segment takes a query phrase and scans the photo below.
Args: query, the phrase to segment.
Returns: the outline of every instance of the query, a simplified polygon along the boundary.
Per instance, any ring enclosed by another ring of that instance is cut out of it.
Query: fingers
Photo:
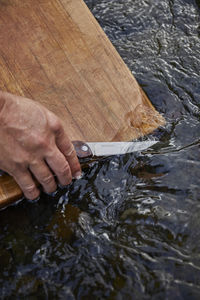
[[[43,187],[44,191],[48,193],[52,193],[52,192],[56,191],[57,186],[53,175],[49,168],[44,161],[40,161],[36,163],[31,165],[30,166],[29,168],[32,173],[33,173],[35,177],[38,181]]]
[[[56,142],[57,146],[59,149],[63,154],[67,160],[68,163],[71,170],[71,173],[74,178],[77,178],[81,176],[81,169],[80,164],[75,151],[74,147],[68,137],[65,133],[63,127],[59,127],[61,128],[57,131],[56,138]]]
[[[70,168],[63,154],[57,149],[57,151],[50,159],[46,158],[48,165],[43,161],[39,161],[29,166],[29,170],[19,172],[15,173],[14,177],[16,181],[22,190],[26,198],[32,200],[36,199],[40,194],[40,192],[35,183],[31,175],[31,172],[34,176],[43,187],[44,191],[48,193],[51,193],[55,191],[57,187],[54,176],[49,168],[51,168],[57,177],[60,184],[64,186],[70,184],[72,180],[72,176]]]
[[[54,155],[48,156],[46,157],[46,161],[49,166],[53,171],[57,177],[59,181],[60,184],[64,186],[70,184],[72,180],[72,175],[70,167],[64,155],[57,149],[54,153]]]
[[[24,196],[28,199],[33,200],[39,197],[40,193],[39,189],[37,188],[35,183],[29,171],[27,170],[28,171],[20,172],[16,173],[14,176],[15,181],[16,181],[22,190],[24,194]]]

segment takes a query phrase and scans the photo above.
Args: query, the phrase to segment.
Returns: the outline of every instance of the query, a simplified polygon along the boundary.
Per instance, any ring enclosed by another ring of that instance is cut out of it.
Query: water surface
[[[69,188],[58,192],[57,197],[51,198],[43,195],[40,201],[34,204],[24,201],[15,206],[0,212],[0,287],[1,299],[166,299],[200,299],[200,121],[200,45],[199,41],[200,29],[200,1],[190,0],[86,0],[87,4],[157,109],[167,119],[167,125],[148,138],[155,138],[160,141],[153,149],[144,153],[130,154],[108,158],[93,163],[85,171],[82,179],[73,183]]]

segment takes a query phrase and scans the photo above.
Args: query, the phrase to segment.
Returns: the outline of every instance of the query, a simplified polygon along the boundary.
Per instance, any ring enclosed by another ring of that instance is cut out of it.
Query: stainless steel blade
[[[158,142],[156,141],[145,141],[141,142],[88,142],[87,144],[90,148],[94,156],[106,156],[123,154],[135,152],[144,150],[152,146]]]

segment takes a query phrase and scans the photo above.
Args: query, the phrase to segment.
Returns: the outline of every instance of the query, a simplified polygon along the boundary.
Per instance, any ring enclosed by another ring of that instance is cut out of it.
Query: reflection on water
[[[0,281],[1,299],[12,299],[18,295],[20,299],[125,299],[200,299],[200,159],[200,123],[199,112],[200,94],[199,75],[200,63],[199,22],[199,1],[189,0],[139,0],[86,0],[87,3],[110,38],[159,112],[163,114],[167,120],[167,125],[153,134],[161,142],[144,153],[130,154],[104,159],[98,162],[94,162],[86,169],[82,179],[73,183],[68,189],[59,192],[57,197],[51,199],[44,196],[38,203],[32,204],[23,202],[0,213]]]

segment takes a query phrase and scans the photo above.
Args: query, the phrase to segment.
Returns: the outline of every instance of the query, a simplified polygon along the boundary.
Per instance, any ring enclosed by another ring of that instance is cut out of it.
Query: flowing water
[[[200,0],[86,0],[87,4],[157,109],[167,119],[167,125],[152,135],[160,141],[154,148],[143,153],[131,154],[102,159],[86,168],[82,179],[73,183],[69,188],[58,192],[57,196],[53,198],[43,195],[39,202],[32,204],[26,201],[0,212],[0,299],[171,299],[200,299],[200,119],[200,78],[199,74],[200,64]]]

